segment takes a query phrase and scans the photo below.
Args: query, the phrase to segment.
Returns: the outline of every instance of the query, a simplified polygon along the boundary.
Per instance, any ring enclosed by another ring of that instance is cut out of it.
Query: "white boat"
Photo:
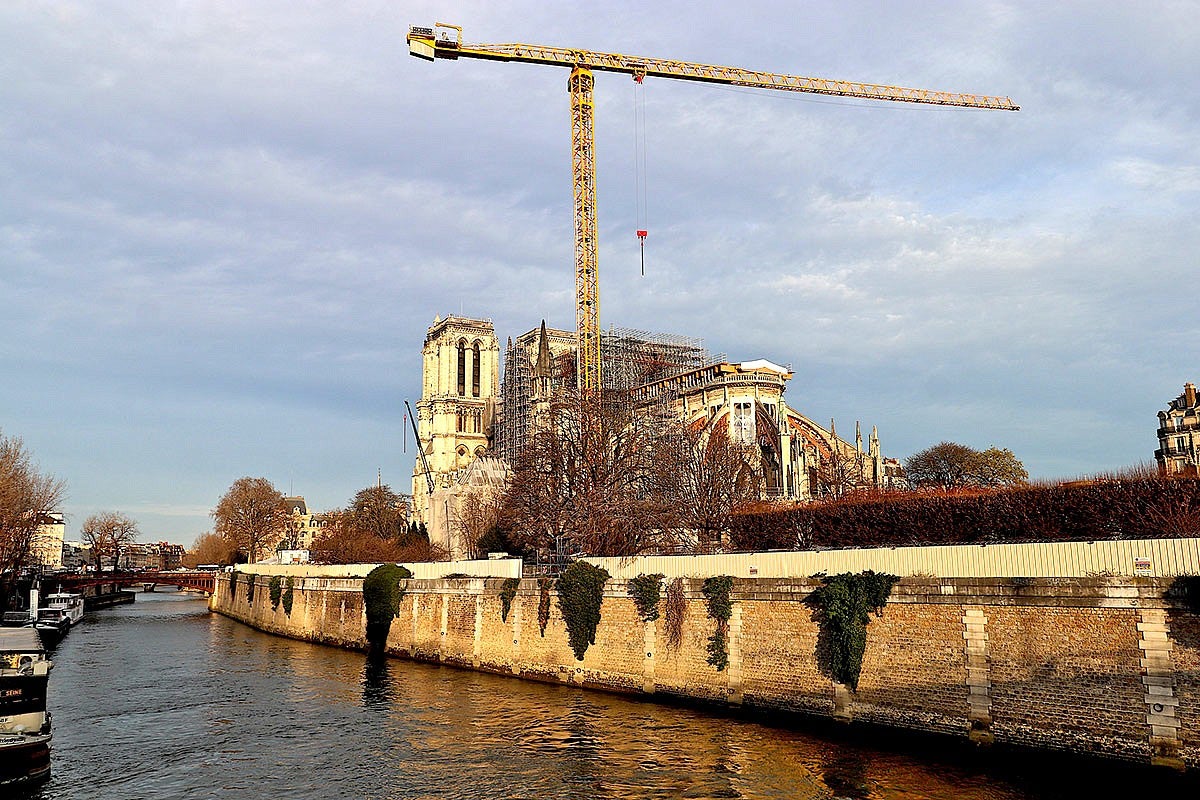
[[[47,657],[39,634],[31,628],[0,629],[0,787],[43,782],[50,777],[51,716],[46,709],[48,677],[53,664]]]
[[[61,592],[46,595],[44,604],[39,609],[39,619],[43,610],[56,609],[62,610],[69,626],[73,626],[82,619],[84,612],[84,600],[82,595],[77,593]]]

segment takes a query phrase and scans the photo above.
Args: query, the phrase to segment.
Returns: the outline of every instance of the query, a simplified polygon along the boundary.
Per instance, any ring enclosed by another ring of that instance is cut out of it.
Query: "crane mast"
[[[593,70],[629,74],[639,80],[649,76],[747,87],[887,101],[1013,111],[1020,109],[1007,97],[957,93],[782,74],[691,62],[519,43],[495,44],[464,44],[461,27],[440,22],[431,27],[411,26],[407,39],[411,55],[428,60],[468,58],[538,64],[569,68],[568,89],[571,106],[573,195],[574,201],[574,252],[576,288],[577,360],[578,388],[582,397],[597,399],[602,391],[601,374],[595,176]]]

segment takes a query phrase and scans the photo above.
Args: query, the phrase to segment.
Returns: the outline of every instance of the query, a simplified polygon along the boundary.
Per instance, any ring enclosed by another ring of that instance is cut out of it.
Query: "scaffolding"
[[[602,373],[606,390],[629,393],[641,386],[705,366],[711,360],[700,338],[614,327],[601,336]]]
[[[497,448],[502,458],[512,465],[528,440],[532,415],[533,371],[527,348],[519,344],[515,345],[510,337],[505,351],[502,387],[502,410],[497,431]]]
[[[700,338],[613,326],[601,335],[602,374],[606,396],[641,405],[665,399],[673,384],[668,379],[697,371],[725,360],[724,354],[709,354]],[[539,329],[534,329],[509,342],[505,354],[502,407],[503,411],[498,429],[497,447],[502,457],[512,464],[525,447],[532,430],[536,404],[537,382],[533,373],[538,354]],[[549,378],[552,393],[575,383],[574,364],[575,355],[574,331],[547,329],[554,374]]]

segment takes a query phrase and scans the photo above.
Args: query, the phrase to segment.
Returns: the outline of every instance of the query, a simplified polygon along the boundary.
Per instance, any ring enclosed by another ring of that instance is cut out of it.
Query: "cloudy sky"
[[[625,76],[598,74],[596,91],[602,323],[692,335],[736,361],[764,357],[793,367],[789,403],[816,420],[878,425],[886,454],[902,458],[941,439],[1011,448],[1038,478],[1076,476],[1152,460],[1157,410],[1198,378],[1196,242],[1200,240],[1200,2],[862,2],[627,3],[465,2],[32,2],[5,0],[0,18],[0,431],[23,439],[43,469],[68,482],[69,538],[91,512],[118,509],[139,520],[144,538],[189,542],[210,526],[209,511],[236,477],[262,475],[320,508],[337,507],[377,477],[408,490],[415,450],[402,433],[403,401],[419,399],[420,345],[435,314],[491,317],[502,340],[539,324],[574,327],[569,127],[565,69],[489,62],[426,62],[407,55],[406,28],[445,20],[464,26],[466,41],[538,43],[725,64],[796,74],[1011,96],[1020,113],[907,106],[647,79],[644,89],[646,276],[638,274],[634,84]]]

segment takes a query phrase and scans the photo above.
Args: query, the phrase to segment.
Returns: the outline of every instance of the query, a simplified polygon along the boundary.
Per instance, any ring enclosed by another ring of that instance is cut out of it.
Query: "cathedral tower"
[[[422,395],[416,409],[420,446],[424,449],[436,490],[448,488],[476,457],[490,449],[499,379],[499,347],[492,321],[451,315],[444,319],[438,317],[428,330],[423,349]],[[420,457],[414,465],[413,482],[414,518],[429,523],[429,490]]]

